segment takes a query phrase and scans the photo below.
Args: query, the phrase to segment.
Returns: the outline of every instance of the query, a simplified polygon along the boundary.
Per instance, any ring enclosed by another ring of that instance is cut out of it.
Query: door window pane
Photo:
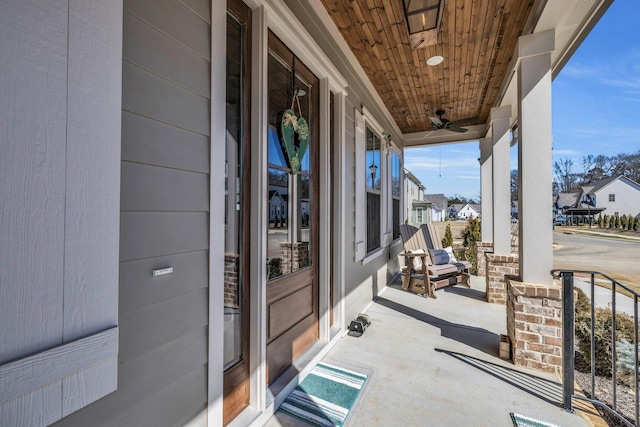
[[[275,168],[268,168],[268,174],[269,184],[268,199],[269,213],[268,218],[269,224],[267,233],[267,274],[269,280],[286,274],[284,271],[286,254],[283,249],[290,240],[289,231],[289,172]]]
[[[269,58],[269,91],[268,168],[269,190],[268,195],[267,276],[269,280],[291,273],[311,265],[313,256],[311,243],[313,207],[312,186],[312,158],[311,151],[314,138],[311,125],[313,114],[313,90],[316,89],[296,73],[293,81],[296,60],[291,56],[290,61],[280,57],[278,53],[270,51]],[[299,154],[304,151],[300,164],[300,168],[294,176],[292,172],[289,157],[283,148],[281,129],[282,116],[286,109],[292,109],[298,124],[303,117],[309,126],[305,147],[301,134],[295,133],[292,142]]]
[[[242,215],[244,198],[242,193],[243,177],[243,139],[245,139],[243,113],[244,76],[243,69],[243,25],[232,16],[227,14],[227,69],[226,120],[227,134],[225,150],[225,251],[224,288],[224,362],[225,370],[242,360],[242,323],[243,297],[242,252],[242,239],[243,219]]]

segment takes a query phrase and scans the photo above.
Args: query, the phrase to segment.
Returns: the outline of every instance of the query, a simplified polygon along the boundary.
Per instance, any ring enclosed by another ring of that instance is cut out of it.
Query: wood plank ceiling
[[[445,3],[441,27],[437,44],[412,50],[402,0],[322,0],[322,2],[403,133],[410,133],[432,130],[430,118],[439,108],[445,111],[444,117],[451,121],[478,116],[477,124],[485,123],[498,96],[519,38],[535,1],[511,0],[449,0]],[[434,55],[444,56],[444,62],[436,66],[428,66],[425,60]]]

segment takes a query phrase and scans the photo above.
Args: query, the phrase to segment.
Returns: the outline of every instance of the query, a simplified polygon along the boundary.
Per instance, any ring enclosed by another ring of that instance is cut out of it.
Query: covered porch
[[[348,419],[349,425],[386,426],[424,425],[443,426],[512,426],[510,412],[562,426],[606,425],[598,417],[594,409],[575,399],[576,415],[562,410],[562,385],[559,376],[517,366],[499,357],[500,335],[507,333],[505,306],[486,303],[484,278],[472,276],[471,288],[456,286],[438,291],[438,300],[424,298],[401,290],[400,278],[395,278],[386,289],[366,310],[372,323],[361,337],[344,336],[322,361],[368,375],[367,383]],[[278,411],[265,425],[269,427],[305,425],[300,420]]]

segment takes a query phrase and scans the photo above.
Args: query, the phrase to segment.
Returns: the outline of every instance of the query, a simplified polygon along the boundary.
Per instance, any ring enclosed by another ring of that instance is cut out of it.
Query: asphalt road
[[[640,240],[633,241],[595,236],[575,234],[567,234],[563,232],[562,227],[557,227],[553,235],[554,249],[554,269],[572,269],[596,271],[604,273],[625,284],[640,288]]]

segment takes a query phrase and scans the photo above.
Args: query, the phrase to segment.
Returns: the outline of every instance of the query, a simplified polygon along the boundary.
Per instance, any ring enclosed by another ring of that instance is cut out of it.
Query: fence
[[[563,406],[566,411],[573,411],[572,398],[585,400],[602,409],[609,412],[625,424],[630,426],[634,425],[619,412],[617,397],[618,377],[617,345],[619,341],[617,336],[619,327],[618,320],[622,316],[618,311],[616,305],[618,290],[625,290],[631,297],[633,309],[633,336],[632,340],[633,352],[633,387],[635,394],[635,406],[632,411],[636,426],[640,426],[640,420],[638,376],[638,304],[640,295],[629,287],[602,273],[593,271],[571,270],[554,270],[550,273],[562,280],[563,298]],[[589,277],[590,301],[590,353],[591,383],[590,398],[575,394],[576,313],[574,296],[575,291],[574,273]],[[608,341],[609,337],[596,336],[596,329],[597,315],[595,291],[596,276],[601,277],[611,285],[611,324],[605,323],[611,329],[610,333],[611,343],[610,347],[612,396],[611,402],[604,402],[598,398],[596,386],[596,358],[603,358],[601,351],[603,346],[596,348],[597,340],[604,340]]]

